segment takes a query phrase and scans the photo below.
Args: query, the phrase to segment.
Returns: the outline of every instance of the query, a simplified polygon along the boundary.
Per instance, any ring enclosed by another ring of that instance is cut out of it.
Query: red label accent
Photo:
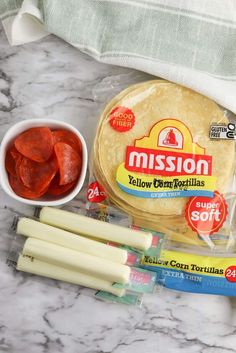
[[[147,273],[143,273],[138,271],[133,267],[131,270],[130,276],[130,280],[135,281],[135,282],[144,284],[149,283],[151,278],[149,274]]]
[[[87,200],[90,202],[94,203],[98,203],[104,201],[106,198],[106,194],[104,188],[96,181],[90,184],[87,191]]]
[[[109,119],[110,124],[113,129],[119,132],[124,132],[128,131],[133,128],[133,127],[135,123],[135,116],[131,109],[124,107],[120,106],[113,109],[110,114]]]
[[[214,233],[218,231],[223,225],[226,219],[228,212],[228,208],[225,200],[223,196],[219,192],[215,191],[213,198],[205,197],[192,197],[187,204],[186,209],[186,219],[189,225],[193,231],[202,234],[209,235]]]
[[[137,261],[137,256],[133,253],[129,253],[128,251],[128,256],[126,264],[130,265],[128,266],[134,265],[135,265],[135,264]]]
[[[212,157],[208,155],[201,155],[185,153],[181,153],[169,151],[143,148],[131,146],[127,146],[126,154],[125,167],[127,170],[137,172],[148,174],[162,175],[166,176],[189,175],[212,175]]]
[[[229,266],[225,271],[225,278],[230,282],[236,282],[236,266]]]
[[[183,145],[182,144],[183,142],[182,140],[184,139],[181,139],[180,143],[178,143],[176,136],[176,133],[175,133],[173,128],[170,128],[168,132],[166,133],[165,137],[162,142],[162,144],[170,147],[179,147],[179,144]],[[180,133],[179,130],[178,132]]]

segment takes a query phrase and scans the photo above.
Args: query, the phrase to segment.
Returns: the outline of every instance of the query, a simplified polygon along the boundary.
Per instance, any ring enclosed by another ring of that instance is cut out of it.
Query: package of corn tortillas
[[[236,295],[236,247],[235,238],[236,234],[235,215],[236,196],[235,183],[235,151],[236,121],[234,115],[207,97],[177,84],[159,79],[128,83],[121,78],[108,82],[97,88],[96,95],[101,97],[104,102],[96,132],[91,158],[90,178],[87,197],[89,210],[102,210],[103,216],[110,207],[130,217],[130,226],[151,230],[160,235],[162,247],[158,255],[146,254],[143,258],[143,266],[158,273],[158,283],[169,288],[185,291],[229,295]]]

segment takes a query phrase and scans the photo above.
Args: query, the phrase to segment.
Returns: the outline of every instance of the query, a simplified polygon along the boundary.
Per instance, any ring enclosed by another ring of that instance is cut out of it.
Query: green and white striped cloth
[[[181,84],[194,89],[210,97],[220,104],[236,113],[236,0],[230,0],[67,0],[0,0],[0,15],[10,43],[14,45],[39,39],[50,33],[54,33],[82,51],[103,62],[138,69]]]

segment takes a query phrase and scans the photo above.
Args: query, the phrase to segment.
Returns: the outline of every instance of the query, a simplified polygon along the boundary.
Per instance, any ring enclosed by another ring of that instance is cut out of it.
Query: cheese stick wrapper
[[[150,247],[150,248],[143,252],[142,251],[142,256],[159,256],[163,243],[165,234],[160,232],[157,232],[152,230],[152,243]],[[141,230],[144,232],[150,232],[150,230],[132,225],[132,229]]]
[[[88,274],[97,277],[101,278],[108,281],[122,283],[120,284],[125,284],[129,282],[131,270],[129,266],[124,265],[109,261],[104,259],[80,252],[73,250],[54,244],[50,243],[40,240],[32,238],[28,238],[25,243],[23,249],[23,254],[27,254],[40,260],[40,261],[49,262],[55,265],[60,266]]]
[[[47,207],[43,207],[40,212],[39,218],[41,222],[73,232],[79,234],[86,236],[98,238],[109,241],[125,245],[142,250],[146,250],[150,248],[152,243],[152,234],[146,232],[135,230],[104,222],[81,215],[59,209]]]
[[[123,264],[127,262],[128,258],[128,254],[127,250],[114,247],[98,242],[58,228],[50,226],[46,224],[30,219],[24,217],[19,219],[17,225],[16,230],[17,234],[20,234],[29,237],[34,238],[52,243],[68,248],[106,259],[115,262]]]
[[[124,304],[133,305],[140,307],[142,303],[142,294],[134,293],[127,293],[126,295],[122,296],[119,297],[108,292],[100,291],[99,291],[95,293],[95,297],[102,300],[107,301],[109,301],[113,303],[120,303]]]
[[[157,274],[153,271],[145,270],[147,269],[136,268],[132,267],[131,270],[130,278],[129,282],[123,285],[119,283],[115,283],[114,286],[117,288],[124,288],[128,290],[129,291],[131,291],[139,293],[153,293],[156,287]]]
[[[26,255],[20,255],[17,263],[16,270],[26,272],[33,274],[58,280],[94,289],[108,292],[115,296],[121,297],[126,294],[124,289],[115,288],[112,283],[103,279],[95,277],[90,275],[60,267],[53,264],[41,261],[35,258],[30,257]]]

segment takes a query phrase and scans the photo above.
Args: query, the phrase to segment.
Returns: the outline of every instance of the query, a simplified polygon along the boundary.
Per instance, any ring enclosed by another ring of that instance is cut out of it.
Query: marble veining
[[[33,209],[13,201],[0,190],[0,352],[19,353],[139,353],[147,352],[152,353],[231,353],[236,352],[236,300],[225,297],[189,294],[165,290],[145,297],[142,309],[106,303],[94,299],[91,291],[71,285],[15,272],[4,263],[14,234],[9,231],[14,214],[33,215]],[[102,97],[102,84],[117,75],[122,75],[134,77],[139,74],[131,70],[98,63],[54,36],[50,36],[38,42],[17,47],[9,47],[2,28],[0,26],[0,139],[12,124],[26,118],[52,118],[64,120],[74,124],[83,133],[90,149],[97,121],[98,113],[104,101]],[[83,192],[74,203],[79,207],[84,197]],[[96,98],[96,86],[100,85],[100,99]],[[114,79],[111,84],[115,85]]]

